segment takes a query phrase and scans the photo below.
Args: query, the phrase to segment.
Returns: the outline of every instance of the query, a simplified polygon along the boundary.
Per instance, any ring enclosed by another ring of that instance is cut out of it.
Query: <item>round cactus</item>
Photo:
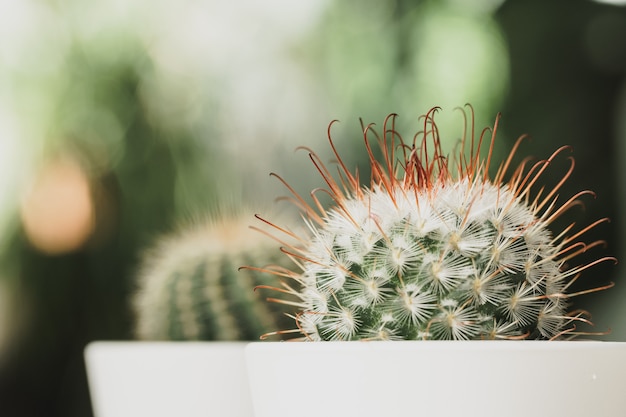
[[[604,289],[610,286],[571,293],[566,292],[582,271],[598,263],[615,259],[607,256],[579,266],[565,265],[582,252],[603,242],[582,243],[578,238],[607,219],[602,219],[578,231],[572,231],[573,224],[562,231],[551,231],[554,220],[579,202],[578,198],[592,192],[584,191],[559,204],[556,193],[573,171],[568,170],[551,190],[536,186],[553,159],[568,147],[560,148],[549,158],[530,166],[527,159],[509,173],[513,158],[523,138],[519,140],[493,177],[489,173],[499,116],[492,129],[486,129],[475,139],[472,125],[463,135],[457,154],[450,158],[443,154],[434,117],[437,109],[433,109],[423,117],[423,130],[415,136],[412,143],[406,143],[395,129],[395,114],[385,120],[381,136],[371,126],[363,126],[364,143],[370,156],[371,183],[368,187],[360,185],[358,175],[350,172],[335,149],[329,130],[329,140],[338,162],[339,174],[335,179],[313,151],[310,157],[326,184],[334,206],[326,209],[312,192],[313,204],[309,204],[281,179],[292,193],[308,227],[304,237],[267,220],[263,221],[274,228],[273,235],[287,234],[296,240],[282,249],[297,265],[296,270],[268,271],[295,281],[295,285],[286,282],[280,291],[298,298],[294,328],[276,331],[272,334],[299,333],[307,340],[358,340],[431,339],[454,340],[483,339],[555,339],[575,336],[577,322],[590,323],[584,312],[569,312],[569,299],[576,295]],[[382,157],[377,159],[371,139],[378,144]]]
[[[230,218],[204,222],[187,227],[177,233],[158,240],[152,248],[145,252],[138,278],[138,288],[133,300],[136,319],[135,334],[138,339],[147,340],[256,340],[264,333],[285,324],[286,317],[282,306],[265,303],[259,293],[252,290],[257,286],[274,284],[274,279],[252,270],[237,271],[240,264],[261,261],[279,261],[270,242],[250,229],[244,216],[234,215]]]

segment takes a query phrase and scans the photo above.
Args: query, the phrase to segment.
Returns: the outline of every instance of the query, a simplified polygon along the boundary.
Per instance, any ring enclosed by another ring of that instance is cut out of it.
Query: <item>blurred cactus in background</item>
[[[193,223],[172,234],[166,235],[145,252],[138,277],[136,293],[133,300],[136,318],[135,335],[142,340],[257,340],[261,335],[279,327],[284,327],[290,320],[285,314],[287,310],[280,304],[268,304],[254,289],[258,286],[276,286],[275,280],[254,270],[247,269],[239,270],[240,265],[267,262],[272,264],[287,263],[285,258],[276,249],[273,241],[249,228],[250,218],[239,208],[212,220]]]

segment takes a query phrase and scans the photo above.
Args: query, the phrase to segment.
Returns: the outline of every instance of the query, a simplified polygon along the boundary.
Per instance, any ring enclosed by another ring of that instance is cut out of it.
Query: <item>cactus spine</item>
[[[159,241],[156,245],[145,253],[138,277],[138,288],[133,300],[136,317],[135,337],[142,340],[256,340],[264,333],[284,324],[285,318],[280,307],[267,303],[253,290],[256,286],[273,284],[273,280],[253,270],[237,270],[241,264],[263,261],[271,263],[275,250],[266,239],[249,229],[248,222],[237,216],[233,220],[211,221],[184,230]]]
[[[584,243],[579,238],[606,218],[572,233],[573,225],[554,233],[549,229],[553,221],[579,202],[578,197],[591,192],[582,192],[557,205],[557,192],[571,173],[571,168],[553,189],[542,189],[537,184],[552,160],[566,148],[559,149],[548,159],[528,167],[525,161],[510,173],[510,165],[522,138],[492,178],[489,173],[499,116],[491,130],[485,130],[474,142],[473,125],[464,134],[458,153],[449,159],[443,154],[434,117],[437,109],[433,109],[423,117],[423,130],[407,144],[395,129],[395,114],[385,120],[381,136],[370,126],[363,126],[363,135],[370,159],[372,178],[369,187],[361,186],[357,175],[349,171],[336,151],[329,131],[328,136],[339,165],[339,175],[336,179],[313,152],[310,157],[328,187],[334,206],[325,210],[313,194],[314,204],[310,205],[289,187],[302,211],[309,230],[306,236],[297,236],[267,219],[275,236],[288,235],[297,240],[286,251],[298,267],[290,272],[270,271],[295,281],[295,285],[285,283],[282,291],[298,298],[299,311],[293,314],[297,326],[274,333],[300,333],[305,340],[484,339],[554,339],[576,336],[576,323],[589,323],[585,313],[568,311],[570,298],[578,294],[567,294],[567,290],[582,271],[600,262],[615,260],[611,257],[604,257],[588,264],[570,267],[565,264],[601,242]],[[480,146],[488,140],[486,133],[492,135],[487,155],[481,157]],[[378,142],[383,159],[375,158],[372,142]]]

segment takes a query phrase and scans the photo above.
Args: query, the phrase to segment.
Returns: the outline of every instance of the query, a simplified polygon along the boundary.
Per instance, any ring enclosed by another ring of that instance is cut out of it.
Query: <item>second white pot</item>
[[[94,417],[251,417],[253,413],[248,387],[244,353],[245,342],[112,342],[100,341],[89,344],[85,350],[85,357]]]
[[[494,417],[559,416],[626,416],[626,343],[606,342],[578,342],[494,341],[454,342],[418,341],[414,342],[328,342],[306,343],[264,342],[251,343],[245,348],[255,417],[310,417],[357,416],[361,417],[430,416],[446,417],[467,416]]]

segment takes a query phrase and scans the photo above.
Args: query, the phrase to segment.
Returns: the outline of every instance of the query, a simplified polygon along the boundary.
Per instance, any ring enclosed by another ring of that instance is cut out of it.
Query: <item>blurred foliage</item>
[[[381,126],[385,116],[391,113],[399,114],[398,128],[408,142],[420,128],[419,115],[424,114],[433,106],[440,106],[444,111],[439,114],[437,119],[445,149],[451,149],[460,138],[463,124],[461,113],[451,110],[470,102],[475,109],[477,129],[492,125],[508,87],[509,75],[507,50],[500,28],[489,9],[480,7],[486,1],[475,1],[473,6],[451,1],[407,1],[346,0],[331,2],[308,39],[299,44],[298,55],[310,75],[323,90],[330,109],[329,119],[339,119],[342,123],[335,127],[339,147],[349,148],[355,162],[366,160],[365,149],[343,138],[350,137],[360,142],[358,119]],[[358,149],[361,153],[354,156],[354,149]]]
[[[70,253],[44,254],[32,246],[18,220],[4,235],[6,249],[2,255],[3,275],[10,281],[6,288],[16,300],[9,317],[16,316],[20,323],[6,344],[0,362],[0,411],[2,415],[88,415],[90,409],[82,353],[85,344],[96,339],[130,339],[132,319],[127,300],[135,287],[132,278],[139,251],[156,236],[169,230],[182,217],[207,210],[215,204],[217,182],[206,180],[218,170],[219,149],[210,149],[187,129],[170,129],[152,115],[142,95],[143,81],[154,73],[154,65],[137,39],[130,35],[113,32],[111,38],[103,37],[86,45],[82,39],[71,39],[63,50],[64,58],[49,83],[41,86],[41,93],[49,96],[34,98],[49,112],[33,120],[42,124],[41,130],[45,136],[38,158],[44,160],[58,153],[70,154],[79,160],[89,177],[96,206],[94,235],[79,249]],[[22,80],[27,90],[42,78]]]

